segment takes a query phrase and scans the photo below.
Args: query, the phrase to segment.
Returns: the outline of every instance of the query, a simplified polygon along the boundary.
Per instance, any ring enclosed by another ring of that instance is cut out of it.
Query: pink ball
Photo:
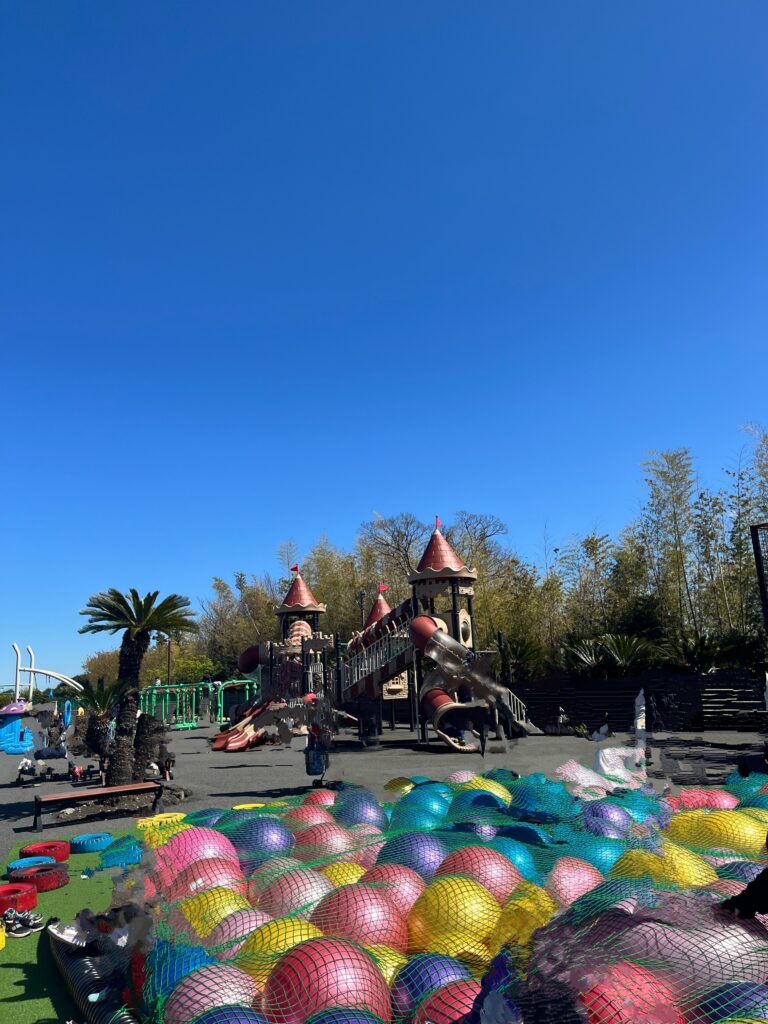
[[[373,825],[364,824],[354,826],[350,829],[356,852],[349,858],[351,862],[368,869],[374,866],[379,853],[385,844],[385,840],[376,841],[371,837],[378,836],[383,836],[381,829]]]
[[[447,782],[452,783],[462,783],[467,782],[476,777],[477,773],[467,770],[457,770],[449,775],[447,778]]]
[[[259,899],[259,909],[273,917],[292,915],[304,919],[309,919],[318,903],[334,889],[333,882],[321,874],[306,867],[286,872],[271,882],[261,891]]]
[[[302,1024],[315,1013],[330,1008],[350,1008],[369,1011],[386,1024],[391,1021],[390,992],[382,974],[372,959],[357,945],[339,938],[323,937],[302,942],[284,954],[269,976],[264,993],[264,1013],[271,1024]]]
[[[731,879],[718,879],[717,881],[709,884],[706,888],[713,891],[724,894],[729,897],[738,895],[746,887],[746,883]]]
[[[297,833],[296,842],[293,853],[299,859],[305,862],[333,857],[340,860],[346,860],[350,858],[339,856],[352,850],[354,844],[352,836],[348,830],[336,824],[318,824],[303,829]]]
[[[400,953],[405,953],[408,945],[408,932],[405,918],[392,899],[378,887],[358,883],[341,886],[322,899],[313,912],[310,920],[325,934],[345,938],[365,946],[384,945]]]
[[[158,894],[154,873],[150,872],[144,875],[144,897],[145,901],[154,900]]]
[[[220,1006],[232,1005],[251,1007],[259,996],[259,989],[249,976],[232,966],[223,964],[210,964],[192,971],[175,986],[164,1007],[164,1024],[186,1024],[205,1011]]]
[[[241,869],[238,863],[222,858],[210,858],[201,860],[182,869],[164,889],[165,894],[170,901],[177,901],[197,892],[219,886],[244,891],[245,885]]]
[[[591,890],[604,881],[603,875],[592,865],[585,861],[578,858],[565,856],[557,860],[550,874],[546,884],[546,891],[563,906],[568,906],[583,895]]]
[[[303,802],[304,806],[316,805],[323,806],[329,806],[333,805],[336,799],[336,795],[333,791],[325,789],[317,789],[311,791],[305,798]]]
[[[315,825],[324,824],[335,824],[335,820],[330,813],[321,806],[311,806],[302,805],[294,808],[285,815],[283,819],[284,824],[289,827],[293,831]]]
[[[477,846],[467,846],[455,850],[446,857],[435,873],[435,878],[447,875],[460,875],[468,877],[484,886],[503,905],[514,889],[522,880],[522,875],[508,858],[493,849]]]
[[[586,991],[579,993],[579,1000],[586,1006],[589,1024],[605,1024],[609,1021],[613,1024],[683,1024],[682,1014],[674,1004],[674,994],[671,988],[660,978],[646,969],[627,961],[614,964],[600,972],[602,978]]]
[[[473,980],[461,980],[447,983],[429,994],[420,1005],[413,1019],[413,1024],[461,1024],[469,1014],[481,989],[480,982]]]
[[[213,953],[217,960],[225,961],[233,958],[239,951],[248,935],[254,930],[272,919],[269,915],[259,911],[251,910],[237,910],[225,917],[214,929],[204,942],[207,947],[225,947]]]
[[[726,791],[718,789],[705,789],[692,787],[679,790],[679,797],[680,807],[687,809],[732,809],[738,806],[739,801],[736,796]]]
[[[156,850],[158,865],[168,868],[174,873],[190,864],[202,859],[217,858],[239,861],[237,852],[228,838],[215,830],[204,828],[191,828],[178,833],[171,838],[168,843]]]
[[[407,915],[416,901],[426,888],[426,883],[416,872],[407,866],[395,864],[381,864],[370,869],[358,880],[362,884],[374,885],[391,898],[397,907],[401,908],[403,914]]]

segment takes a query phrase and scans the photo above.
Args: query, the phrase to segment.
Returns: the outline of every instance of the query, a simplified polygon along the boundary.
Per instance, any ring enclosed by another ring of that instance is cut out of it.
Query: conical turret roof
[[[278,614],[285,614],[310,611],[325,612],[327,607],[318,603],[311,590],[298,571],[282,603],[277,609]]]
[[[373,604],[363,627],[363,630],[367,629],[392,611],[383,594],[379,593]]]
[[[448,578],[459,578],[476,579],[476,572],[466,566],[455,552],[437,526],[432,534],[415,572],[409,578],[410,583],[423,579]]]

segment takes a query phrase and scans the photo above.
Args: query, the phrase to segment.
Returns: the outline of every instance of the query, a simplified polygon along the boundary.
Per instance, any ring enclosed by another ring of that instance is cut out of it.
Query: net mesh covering
[[[387,782],[385,803],[363,788],[317,789],[302,797],[231,809],[216,808],[142,822],[142,861],[130,849],[123,875],[139,888],[154,921],[130,997],[138,1018],[160,1024],[376,1024],[548,1024],[709,1024],[768,1021],[768,885],[762,877],[768,827],[768,776],[733,777],[721,788],[692,788],[663,796],[642,780],[575,778],[568,767],[558,780],[500,770],[456,773],[443,783],[416,776]]]

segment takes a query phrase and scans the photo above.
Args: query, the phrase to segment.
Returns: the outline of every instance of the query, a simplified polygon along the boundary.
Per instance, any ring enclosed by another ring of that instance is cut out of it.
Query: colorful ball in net
[[[264,1012],[272,1024],[302,1024],[315,1013],[332,1008],[362,1009],[373,1014],[386,1024],[391,1020],[391,1006],[389,989],[383,976],[372,957],[356,944],[338,938],[324,937],[303,942],[286,953],[269,976],[264,992]]]

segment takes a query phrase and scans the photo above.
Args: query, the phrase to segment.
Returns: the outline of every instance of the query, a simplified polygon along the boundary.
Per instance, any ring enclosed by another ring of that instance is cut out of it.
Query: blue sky
[[[350,544],[360,520],[407,509],[427,518],[463,508],[496,513],[510,524],[510,541],[526,558],[539,559],[545,528],[555,544],[573,532],[618,530],[636,511],[643,493],[639,464],[649,449],[690,444],[707,479],[738,457],[744,421],[766,421],[765,358],[768,238],[767,7],[763,2],[511,3],[268,4],[259,2],[72,3],[5,0],[0,17],[0,101],[2,105],[0,324],[3,340],[0,676],[11,678],[10,642],[33,643],[41,665],[73,673],[97,640],[77,636],[78,611],[90,593],[107,586],[173,590],[204,599],[212,576],[275,569],[275,545],[290,536],[304,549],[323,530],[338,544]]]

